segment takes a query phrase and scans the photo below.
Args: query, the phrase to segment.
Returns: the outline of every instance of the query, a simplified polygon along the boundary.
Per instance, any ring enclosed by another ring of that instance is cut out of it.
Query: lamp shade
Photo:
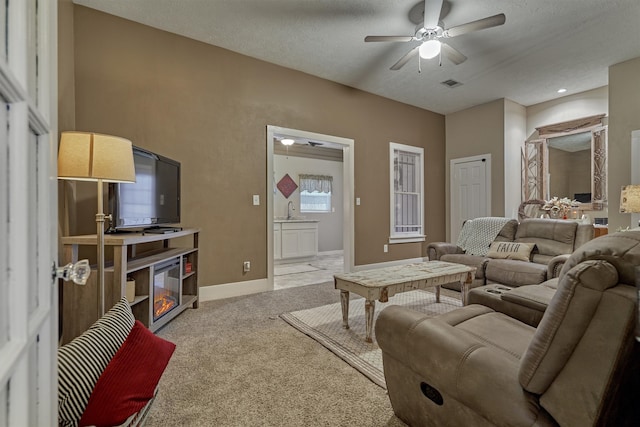
[[[62,131],[58,155],[58,179],[64,179],[93,181],[102,180],[106,182],[135,182],[135,171],[131,141],[120,137],[87,132]]]
[[[620,202],[620,213],[640,213],[640,183],[635,185],[627,185],[622,187]]]

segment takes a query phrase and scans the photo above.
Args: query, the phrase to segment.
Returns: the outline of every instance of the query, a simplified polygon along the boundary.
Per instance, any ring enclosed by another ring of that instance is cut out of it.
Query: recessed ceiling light
[[[559,93],[564,93],[568,90],[565,88],[561,88],[556,91]]]

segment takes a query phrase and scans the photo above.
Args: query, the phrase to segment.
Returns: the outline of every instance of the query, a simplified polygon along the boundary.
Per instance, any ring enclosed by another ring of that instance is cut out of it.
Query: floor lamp
[[[58,156],[58,178],[67,180],[90,181],[97,181],[97,198],[98,204],[96,218],[98,275],[97,279],[98,291],[98,311],[100,317],[105,313],[104,271],[104,229],[105,215],[103,211],[103,182],[135,182],[135,171],[131,141],[119,137],[88,132],[68,131],[61,134]]]

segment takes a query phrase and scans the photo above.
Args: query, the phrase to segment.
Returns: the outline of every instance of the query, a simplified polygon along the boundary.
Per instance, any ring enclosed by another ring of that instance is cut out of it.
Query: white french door
[[[57,0],[5,0],[0,7],[0,426],[57,426],[57,383],[55,351],[57,347],[57,288],[52,276],[52,262],[57,259],[57,185],[56,181],[57,111],[56,69],[57,65]]]

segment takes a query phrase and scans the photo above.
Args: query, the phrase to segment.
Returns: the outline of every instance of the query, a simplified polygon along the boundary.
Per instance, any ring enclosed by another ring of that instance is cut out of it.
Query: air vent
[[[450,88],[453,88],[462,85],[460,82],[450,79],[442,82],[440,83]]]

